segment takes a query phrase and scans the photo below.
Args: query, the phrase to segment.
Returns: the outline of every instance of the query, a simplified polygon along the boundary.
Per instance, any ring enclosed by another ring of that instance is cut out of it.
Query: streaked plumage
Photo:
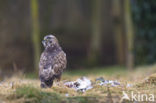
[[[66,67],[67,62],[66,57],[66,55],[62,49],[59,45],[58,41],[56,37],[52,35],[48,35],[46,36],[45,36],[43,41],[42,42],[45,48],[45,49],[41,55],[40,59],[39,68],[39,75],[41,82],[41,86],[42,88],[51,87],[53,84],[54,79],[60,80],[61,76],[61,75],[63,71]]]

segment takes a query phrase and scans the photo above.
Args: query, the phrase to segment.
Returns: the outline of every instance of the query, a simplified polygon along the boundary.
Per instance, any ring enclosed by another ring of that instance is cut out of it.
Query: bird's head
[[[51,34],[47,35],[46,35],[43,40],[42,43],[45,48],[53,47],[59,45],[58,42],[57,38],[53,35]]]

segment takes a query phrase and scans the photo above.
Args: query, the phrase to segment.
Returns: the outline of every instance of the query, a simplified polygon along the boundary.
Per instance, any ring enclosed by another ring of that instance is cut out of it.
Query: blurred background
[[[30,72],[38,70],[38,63],[41,53],[44,49],[41,43],[44,36],[51,33],[57,37],[64,51],[66,52],[68,61],[68,70],[80,69],[84,69],[97,67],[116,66],[122,66],[126,69],[132,70],[135,66],[142,65],[152,64],[156,62],[156,4],[156,0],[0,0],[0,72],[1,74],[6,71],[12,71],[21,70],[26,72]]]

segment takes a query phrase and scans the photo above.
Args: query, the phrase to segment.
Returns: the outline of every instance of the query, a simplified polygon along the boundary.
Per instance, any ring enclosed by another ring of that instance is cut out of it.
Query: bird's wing
[[[49,72],[50,69],[51,71],[52,66],[51,68],[52,61],[51,60],[51,56],[47,53],[43,52],[41,55],[40,59],[39,68],[39,73],[43,73],[43,71],[48,72]]]
[[[54,62],[53,65],[53,69],[56,75],[60,75],[66,67],[67,62],[66,58],[66,54],[62,51],[60,52],[54,57],[53,62]]]

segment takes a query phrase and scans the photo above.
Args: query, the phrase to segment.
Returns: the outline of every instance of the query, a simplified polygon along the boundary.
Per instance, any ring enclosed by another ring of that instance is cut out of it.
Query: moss
[[[16,98],[25,98],[26,101],[24,102],[35,103],[51,103],[52,100],[54,102],[52,103],[56,103],[60,102],[61,98],[58,94],[54,93],[50,92],[52,93],[48,92],[43,92],[43,91],[33,87],[28,86],[24,86],[24,87],[17,88],[16,91]]]
[[[14,95],[9,97],[9,98],[6,99],[11,100],[21,100],[21,98],[24,98],[22,103],[24,102],[25,103],[93,103],[97,102],[98,103],[99,101],[98,97],[99,98],[101,97],[85,96],[79,96],[67,97],[59,96],[61,95],[54,92],[45,92],[41,90],[31,86],[22,86],[24,87],[17,88],[15,93]]]
[[[17,99],[24,98],[24,103],[63,103],[61,102],[66,103],[95,103],[93,102],[97,101],[95,97],[82,96],[68,97],[63,97],[58,94],[54,92],[45,92],[41,90],[34,87],[29,86],[25,86],[23,87],[17,88],[14,96],[11,96],[13,97],[9,99]]]

